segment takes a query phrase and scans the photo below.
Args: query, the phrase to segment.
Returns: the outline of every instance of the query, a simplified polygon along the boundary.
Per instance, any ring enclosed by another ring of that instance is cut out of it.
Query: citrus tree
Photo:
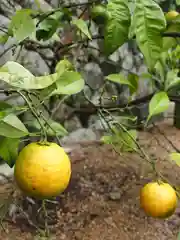
[[[3,31],[0,38],[1,44],[5,44],[10,38],[13,44],[6,50],[27,48],[39,52],[43,49],[51,48],[55,54],[51,62],[51,74],[45,74],[41,76],[36,76],[16,61],[7,61],[0,69],[0,79],[5,85],[0,91],[8,95],[18,94],[26,103],[22,106],[11,105],[3,101],[0,102],[0,133],[1,137],[0,148],[0,156],[13,168],[18,154],[20,143],[33,137],[37,137],[40,144],[46,145],[50,136],[54,136],[60,145],[60,138],[68,133],[63,126],[44,114],[42,109],[51,98],[56,97],[63,99],[82,93],[90,106],[94,108],[102,121],[108,126],[107,133],[102,139],[105,143],[110,143],[117,149],[121,151],[136,151],[152,165],[157,179],[165,180],[156,170],[155,164],[145,152],[136,139],[137,135],[136,131],[122,122],[116,121],[113,114],[114,108],[102,104],[102,88],[99,92],[99,104],[94,104],[86,95],[84,89],[86,84],[78,67],[78,59],[72,54],[75,49],[84,49],[93,48],[90,43],[94,40],[98,41],[97,49],[104,58],[108,58],[125,43],[132,40],[143,55],[148,71],[140,75],[129,71],[127,75],[120,73],[115,73],[105,76],[105,81],[127,86],[130,93],[129,101],[124,105],[114,105],[117,111],[121,109],[126,110],[135,102],[133,98],[137,92],[139,84],[139,79],[144,78],[148,80],[153,90],[152,94],[146,97],[149,101],[149,114],[143,126],[147,126],[152,117],[164,112],[168,109],[170,101],[174,99],[174,94],[178,95],[178,89],[180,85],[179,65],[180,61],[180,14],[174,10],[164,13],[156,1],[150,0],[116,0],[104,1],[94,0],[81,3],[75,3],[69,4],[63,3],[57,8],[43,11],[38,0],[36,0],[37,10],[27,9],[18,9],[12,18],[7,30]],[[26,123],[21,116],[28,111],[33,115],[34,120]],[[180,153],[172,153],[171,158],[180,164]],[[91,27],[94,23],[99,33],[95,35]],[[167,187],[168,192],[173,190]],[[174,198],[174,207],[177,199]],[[116,96],[112,96],[112,102]],[[161,215],[166,216],[165,211]],[[161,212],[155,215],[160,216]]]

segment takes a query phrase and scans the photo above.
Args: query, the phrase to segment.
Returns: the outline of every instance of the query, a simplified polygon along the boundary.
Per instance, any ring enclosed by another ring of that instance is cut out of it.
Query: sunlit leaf
[[[81,19],[76,19],[72,21],[72,24],[76,25],[77,28],[85,35],[90,39],[92,39],[91,36],[90,32],[89,31],[88,27],[85,21]]]
[[[128,39],[129,30],[131,17],[129,8],[128,7],[128,2],[125,0],[113,0],[109,1],[107,6],[107,10],[110,16],[107,23],[105,27],[105,31],[104,38],[105,36],[104,43],[104,50],[106,55],[109,55],[116,51],[119,47],[125,43]]]
[[[167,75],[166,81],[165,84],[165,90],[167,91],[175,87],[179,87],[178,86],[180,87],[180,77],[178,77],[179,69],[175,69],[173,70],[168,72]]]
[[[136,3],[135,14],[134,12],[135,16],[134,18],[135,24],[136,40],[138,45],[144,56],[147,63],[148,67],[152,70],[156,62],[159,58],[162,50],[162,34],[164,31],[166,26],[166,22],[164,14],[162,10],[158,4],[155,1],[151,0],[138,0]]]
[[[58,77],[64,73],[65,71],[70,70],[74,70],[74,68],[72,64],[69,60],[65,59],[61,60],[57,63],[55,70],[58,74]]]
[[[34,10],[28,9],[19,9],[21,10],[17,10],[14,16],[13,16],[9,27],[11,32],[13,32],[13,36],[19,41],[22,41],[33,34],[34,31],[35,33],[36,25],[35,27],[35,22],[30,15],[33,11]]]
[[[46,121],[42,120],[41,120],[46,130],[48,136],[58,136],[62,137],[68,134],[67,130],[59,123],[55,121],[54,121],[51,119],[47,119],[48,123],[47,125]],[[36,120],[27,122],[27,125],[31,127],[33,127],[37,130],[41,130],[41,127],[38,121],[35,119]]]
[[[30,72],[28,70],[18,63],[10,61],[8,61],[4,66],[0,68],[0,80],[4,81],[5,82],[14,87],[21,89],[42,89],[47,87],[53,84],[57,79],[58,75],[56,74],[47,75],[47,76],[36,77]]]
[[[180,165],[180,153],[174,152],[175,153],[171,153],[169,156],[171,161],[174,161],[179,167]]]
[[[3,136],[10,138],[18,138],[23,137],[29,134],[29,133],[25,126],[24,125],[17,116],[13,114],[10,114],[4,118],[0,120],[0,135]]]
[[[53,92],[52,95],[61,94],[69,95],[78,93],[79,92],[83,90],[85,82],[81,75],[77,72],[71,71],[66,71],[59,77],[57,82],[56,83],[56,88]]]
[[[176,47],[178,45],[178,41],[176,40],[180,39],[180,38],[168,37],[163,37],[163,51],[167,51],[169,49]],[[164,32],[167,33],[179,33],[180,31],[180,23],[175,23],[169,26],[168,25],[168,29]]]
[[[151,117],[161,113],[167,110],[169,106],[170,102],[169,98],[166,92],[159,92],[155,94],[152,98],[149,104],[149,111],[148,122]]]
[[[134,74],[130,74],[129,73],[128,78],[122,74],[111,74],[107,76],[106,77],[107,80],[121,84],[128,85],[130,89],[131,93],[132,93],[136,92],[138,85],[138,76]]]

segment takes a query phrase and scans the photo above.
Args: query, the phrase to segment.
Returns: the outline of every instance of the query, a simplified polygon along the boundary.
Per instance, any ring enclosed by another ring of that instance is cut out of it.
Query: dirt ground
[[[126,240],[177,240],[178,231],[180,230],[180,204],[173,216],[166,220],[157,220],[146,216],[139,205],[139,192],[141,187],[146,183],[154,179],[150,164],[136,154],[132,154],[119,155],[109,146],[96,143],[90,144],[82,144],[77,146],[76,150],[72,151],[71,156],[73,167],[73,172],[71,182],[68,189],[58,200],[58,204],[49,203],[47,211],[50,217],[49,224],[51,231],[51,240]],[[153,128],[146,132],[139,132],[139,141],[152,158],[157,158],[157,169],[173,184],[180,187],[180,168],[168,160],[168,153],[174,151],[169,140],[180,150],[180,131],[172,127],[171,121],[158,124],[159,128]],[[35,207],[26,201],[19,200],[18,203],[25,212],[24,217],[15,214],[14,222],[10,221],[8,218],[3,222],[8,234],[1,229],[0,234],[0,239],[7,240],[31,240],[45,239],[39,237],[32,225],[40,227],[44,218],[39,216],[37,219],[37,203]],[[11,184],[2,185],[0,190],[5,196]]]

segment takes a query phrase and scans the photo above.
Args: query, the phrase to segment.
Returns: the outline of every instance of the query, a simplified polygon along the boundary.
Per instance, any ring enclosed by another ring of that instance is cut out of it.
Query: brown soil
[[[48,212],[55,222],[51,221],[51,239],[63,240],[148,240],[177,240],[178,231],[180,227],[180,205],[177,209],[174,215],[166,220],[157,220],[146,216],[139,205],[139,192],[141,187],[155,177],[151,169],[151,165],[137,155],[131,153],[120,156],[109,146],[97,144],[86,144],[78,146],[71,154],[73,165],[73,174],[69,188],[66,192],[60,199],[55,212],[55,204],[48,205]],[[139,135],[140,142],[152,158],[157,158],[157,169],[173,184],[180,185],[180,168],[168,161],[168,152],[173,151],[173,148],[166,138],[161,134],[157,128],[153,128],[146,132],[141,132]],[[22,205],[23,201],[19,199],[19,203],[24,210],[27,218],[18,217],[18,213],[13,213],[14,219],[14,224],[8,220],[4,222],[5,227],[9,232],[7,235],[2,229],[0,235],[0,239],[8,240],[45,239],[38,237],[37,231],[32,228],[30,218],[36,226],[40,225],[40,217],[34,221],[36,212],[33,212],[33,207],[26,207],[31,205],[31,203]],[[180,131],[172,127],[170,121],[159,125],[160,129],[164,132],[166,136],[176,147],[180,149]],[[9,191],[4,184],[0,190],[4,194]],[[56,212],[58,216],[52,215]]]

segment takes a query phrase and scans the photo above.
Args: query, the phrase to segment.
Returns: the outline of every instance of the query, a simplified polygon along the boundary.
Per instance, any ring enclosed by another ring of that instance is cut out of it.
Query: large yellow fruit
[[[166,21],[169,22],[173,21],[179,14],[177,11],[172,11],[174,10],[167,12],[165,15]]]
[[[44,144],[40,143],[31,143],[24,147],[20,153],[16,161],[15,165],[14,174],[17,184],[22,191],[29,196],[36,197],[42,199],[50,198],[57,196],[64,191],[67,187],[69,183],[71,175],[71,165],[70,160],[68,156],[65,152],[64,149],[55,143],[48,143]]]
[[[146,214],[152,217],[157,218],[166,218],[172,215],[174,212],[177,206],[177,198],[175,190],[167,183],[162,183],[152,182],[147,184],[141,189],[140,198],[140,203]]]

